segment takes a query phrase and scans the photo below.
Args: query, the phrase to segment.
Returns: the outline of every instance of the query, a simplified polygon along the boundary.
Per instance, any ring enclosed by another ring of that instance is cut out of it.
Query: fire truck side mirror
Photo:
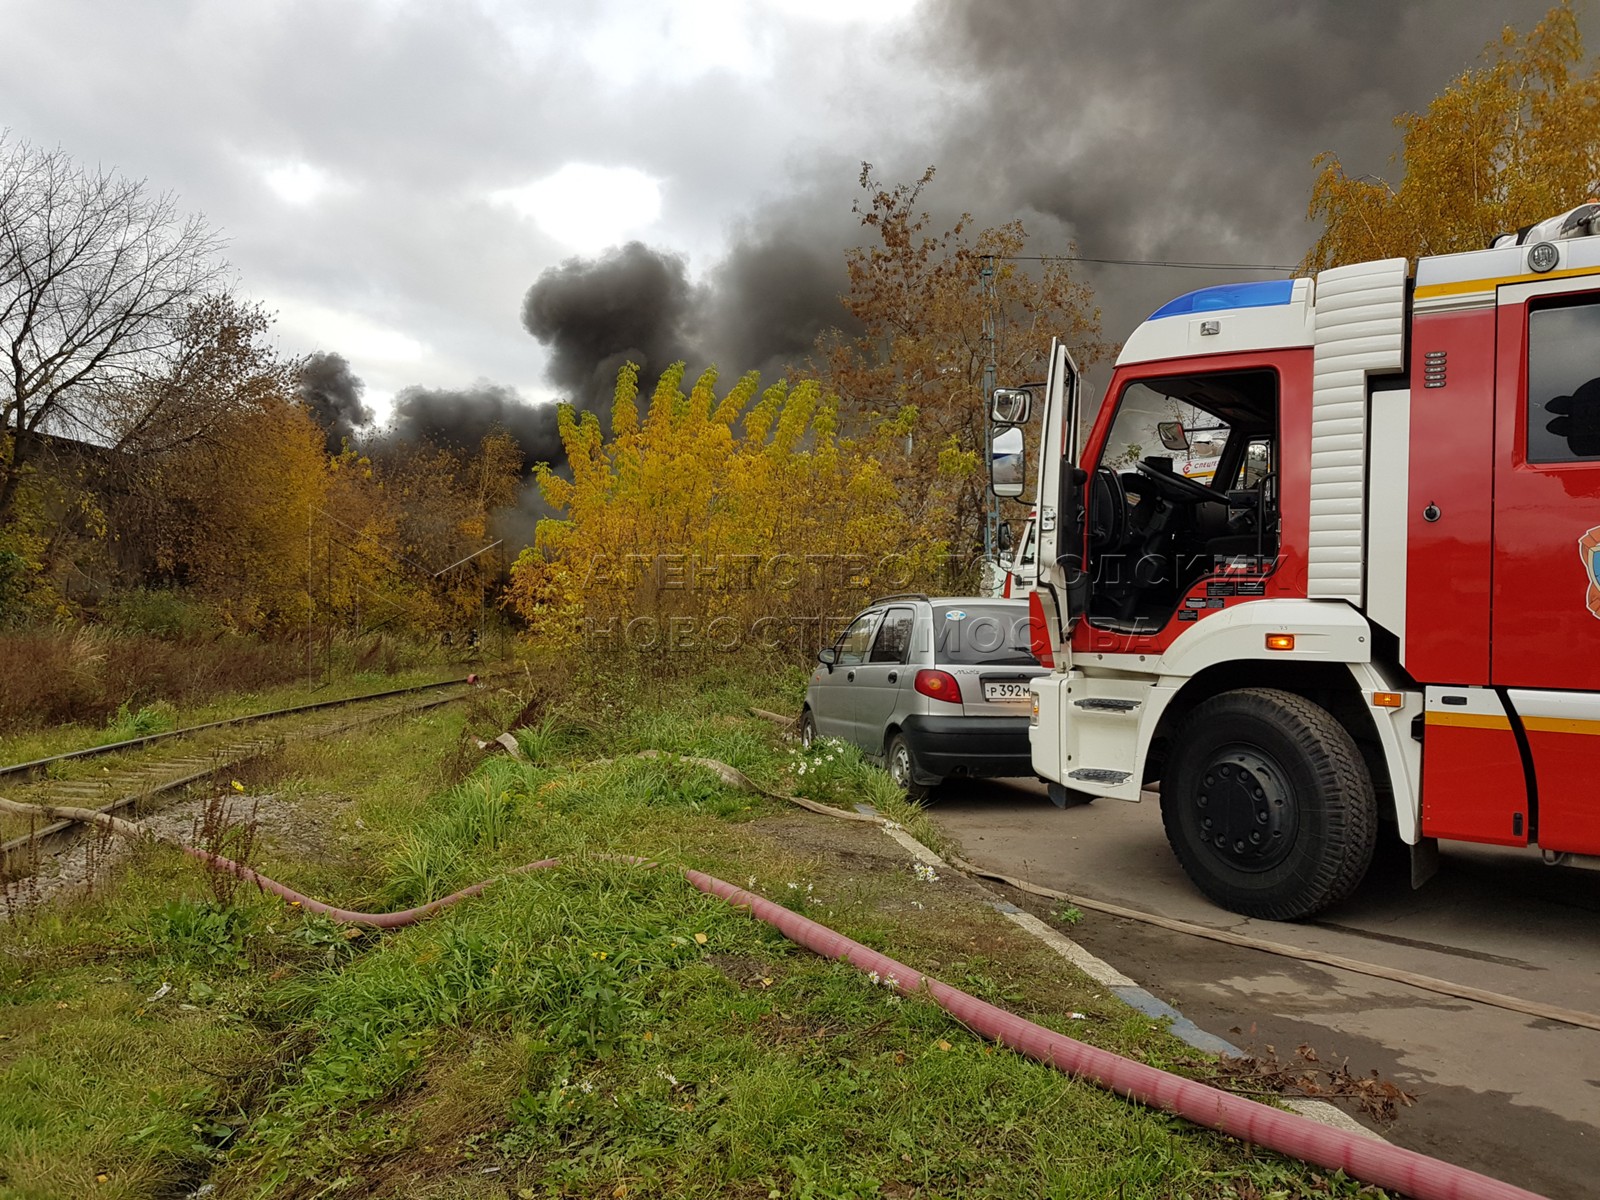
[[[994,432],[990,449],[990,488],[994,495],[1000,498],[1018,499],[1023,495],[1026,471],[1024,438],[1021,428],[1013,426]]]
[[[1007,389],[1003,388],[994,390],[991,397],[991,419],[998,426],[1018,426],[1028,422],[1031,411],[1031,393],[1025,389]]]
[[[1187,434],[1181,421],[1162,421],[1157,424],[1158,436],[1164,448],[1175,451],[1189,450],[1190,446]]]

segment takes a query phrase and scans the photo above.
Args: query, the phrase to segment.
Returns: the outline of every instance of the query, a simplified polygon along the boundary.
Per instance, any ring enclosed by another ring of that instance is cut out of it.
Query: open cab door
[[[1070,666],[1070,633],[1087,606],[1088,579],[1084,569],[1083,474],[1077,465],[1081,375],[1065,344],[1053,341],[1046,385],[1037,495],[1038,585],[1029,597],[1034,652],[1042,664],[1064,671]]]

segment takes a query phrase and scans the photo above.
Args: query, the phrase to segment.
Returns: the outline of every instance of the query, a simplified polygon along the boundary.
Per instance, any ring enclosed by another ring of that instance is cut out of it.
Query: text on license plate
[[[1009,681],[1005,682],[984,682],[984,700],[991,701],[1010,701],[1025,702],[1031,700],[1031,691],[1026,681]]]

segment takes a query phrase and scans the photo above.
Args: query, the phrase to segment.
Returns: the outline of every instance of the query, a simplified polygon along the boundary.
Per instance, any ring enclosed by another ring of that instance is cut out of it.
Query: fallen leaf
[[[694,936],[694,941],[698,944],[704,945],[708,942],[708,938],[706,934],[702,933],[696,933]]]
[[[937,1046],[940,1051],[948,1051],[952,1049],[952,1044],[942,1039],[937,1042]]]

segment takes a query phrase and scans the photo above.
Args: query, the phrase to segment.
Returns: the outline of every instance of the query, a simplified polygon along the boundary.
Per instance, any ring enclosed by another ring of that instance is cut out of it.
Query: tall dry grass
[[[305,673],[305,647],[293,642],[269,642],[217,632],[176,639],[90,627],[0,630],[0,735],[68,723],[102,724],[123,705],[133,708],[158,701],[189,704],[232,692],[249,692],[290,682]]]

